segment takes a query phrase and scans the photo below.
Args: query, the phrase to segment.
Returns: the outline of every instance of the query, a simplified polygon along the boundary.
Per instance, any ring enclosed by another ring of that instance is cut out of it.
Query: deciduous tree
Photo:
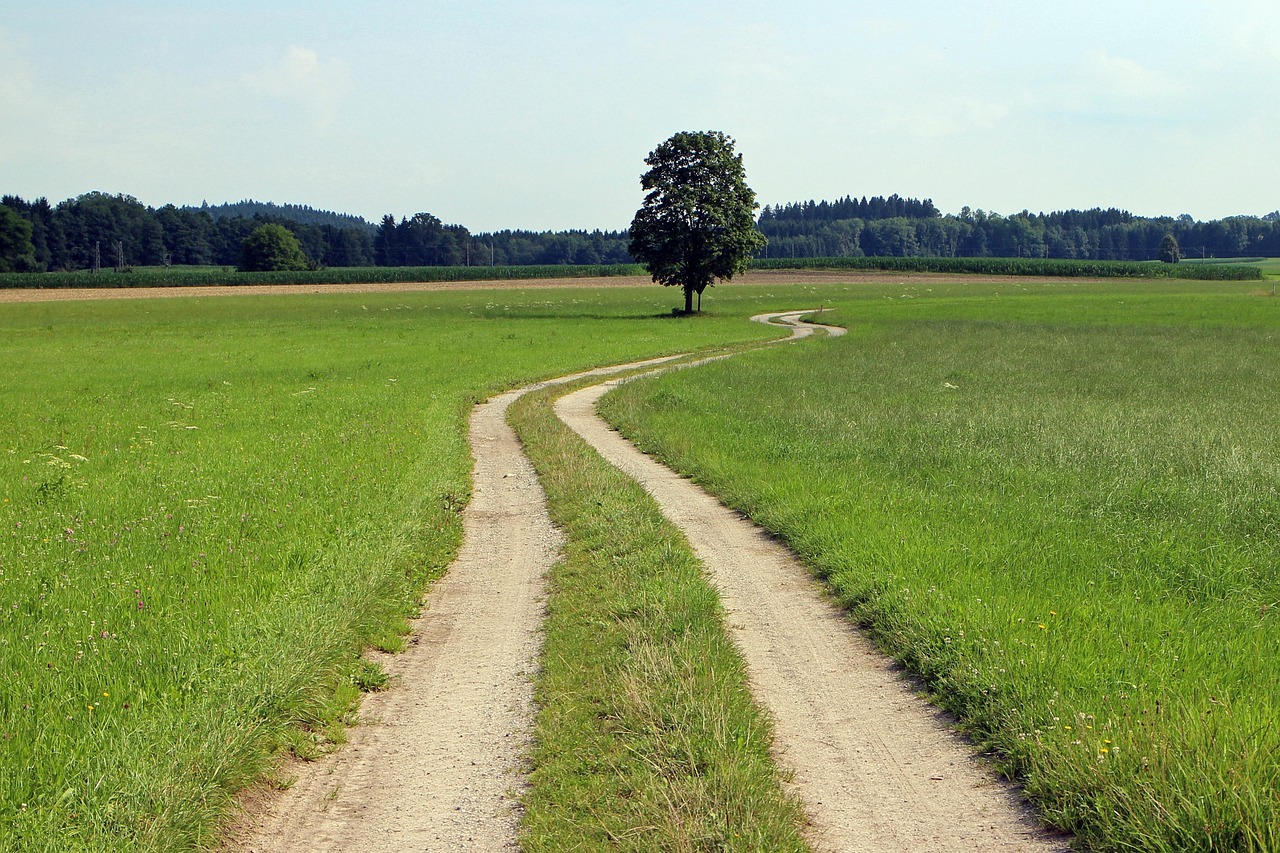
[[[654,281],[666,286],[680,286],[685,294],[685,312],[693,311],[693,294],[700,294],[717,279],[728,279],[746,269],[747,261],[762,250],[767,240],[754,226],[755,194],[747,185],[741,155],[734,152],[734,141],[720,131],[677,133],[650,153],[645,162],[650,168],[640,179],[647,194],[631,225],[629,250],[635,258],[646,265]]]
[[[240,262],[238,267],[239,271],[297,271],[309,269],[309,263],[296,237],[280,224],[268,223],[255,228],[243,241]]]
[[[0,272],[31,272],[39,269],[35,255],[35,250],[31,239],[32,227],[28,221],[5,205],[0,205]]]

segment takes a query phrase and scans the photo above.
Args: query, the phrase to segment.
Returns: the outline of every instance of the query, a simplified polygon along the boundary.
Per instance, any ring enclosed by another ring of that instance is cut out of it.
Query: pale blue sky
[[[0,0],[0,192],[59,200],[91,190],[128,193],[151,205],[254,199],[305,204],[376,218],[425,211],[473,229],[626,228],[639,203],[644,155],[675,131],[716,129],[734,136],[761,204],[865,194],[929,197],[946,213],[967,205],[1004,213],[1113,205],[1146,215],[1189,213],[1200,219],[1280,209],[1280,4],[1272,0],[1081,0],[1071,3],[775,0],[610,2],[472,0],[468,2],[77,2]]]

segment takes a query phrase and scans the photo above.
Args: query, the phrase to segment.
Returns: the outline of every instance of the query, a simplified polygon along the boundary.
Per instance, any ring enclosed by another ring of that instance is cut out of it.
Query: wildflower
[[[1047,631],[1047,627],[1045,623],[1038,623],[1038,627],[1039,629]]]

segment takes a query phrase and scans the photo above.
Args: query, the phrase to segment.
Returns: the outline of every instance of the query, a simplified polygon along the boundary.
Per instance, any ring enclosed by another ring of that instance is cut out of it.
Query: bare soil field
[[[185,287],[69,288],[24,288],[0,289],[0,303],[65,301],[74,300],[168,298],[264,295],[415,292],[502,289],[580,288],[655,286],[648,276],[612,276],[600,277],[471,281],[300,285],[240,285]],[[941,274],[827,270],[751,271],[733,280],[734,285],[788,285],[812,283],[864,283],[978,281],[988,282],[1061,283],[1068,279],[1006,276],[961,276]],[[1078,283],[1098,281],[1091,279],[1069,279]]]

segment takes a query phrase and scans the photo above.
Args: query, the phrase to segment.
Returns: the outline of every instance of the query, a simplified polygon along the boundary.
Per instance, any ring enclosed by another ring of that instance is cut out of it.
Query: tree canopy
[[[306,270],[311,266],[297,238],[280,224],[268,223],[255,228],[244,240],[238,270],[243,271],[297,271]]]
[[[25,218],[5,205],[0,205],[0,272],[30,272],[38,269],[32,237],[32,226]]]
[[[650,168],[640,180],[647,193],[631,224],[629,250],[636,259],[646,265],[654,281],[666,286],[678,286],[684,289],[686,313],[693,310],[693,294],[700,294],[717,279],[728,279],[746,269],[747,262],[765,246],[765,237],[755,228],[754,211],[757,206],[754,192],[747,186],[741,155],[734,152],[734,140],[720,131],[678,132],[660,145],[644,160]]]

